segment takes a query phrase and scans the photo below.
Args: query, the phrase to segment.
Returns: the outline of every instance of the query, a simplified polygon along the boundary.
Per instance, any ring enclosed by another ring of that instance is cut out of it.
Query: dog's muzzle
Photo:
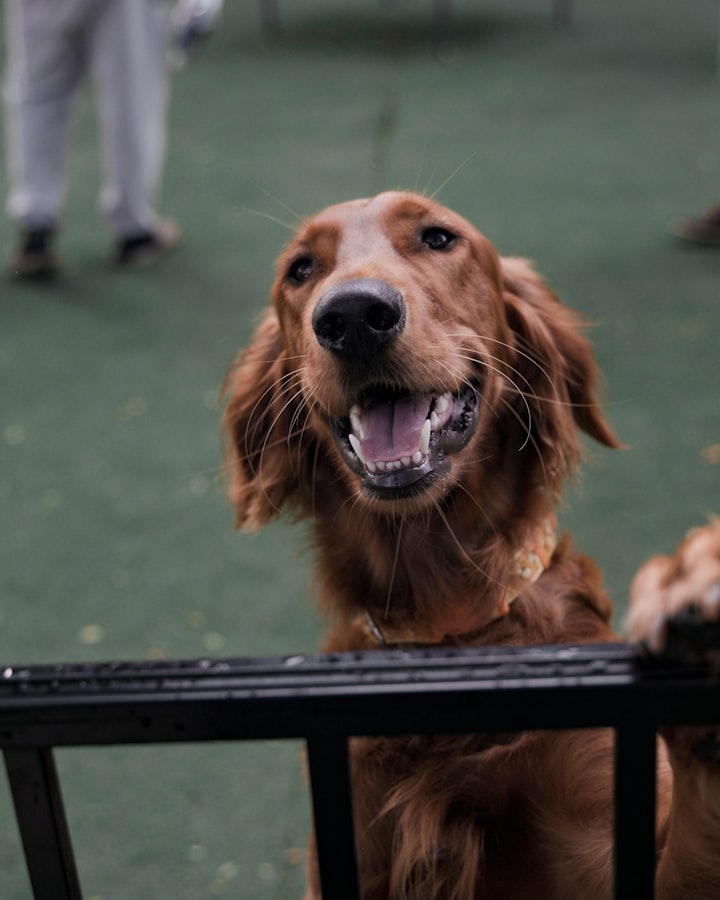
[[[467,446],[477,427],[480,401],[478,388],[471,384],[455,394],[449,392],[436,395],[417,395],[389,390],[371,391],[352,407],[347,416],[334,420],[332,424],[336,441],[349,468],[361,477],[363,488],[378,498],[392,499],[419,494],[451,471],[451,456]]]

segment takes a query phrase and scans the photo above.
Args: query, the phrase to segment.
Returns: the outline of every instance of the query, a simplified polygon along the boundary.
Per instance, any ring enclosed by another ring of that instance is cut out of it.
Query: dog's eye
[[[312,258],[307,257],[301,257],[292,262],[287,271],[287,278],[295,284],[301,284],[307,280],[311,275],[314,267]]]
[[[457,239],[455,234],[444,228],[434,226],[426,228],[422,233],[421,240],[429,249],[436,251],[444,251],[448,250],[453,246]]]

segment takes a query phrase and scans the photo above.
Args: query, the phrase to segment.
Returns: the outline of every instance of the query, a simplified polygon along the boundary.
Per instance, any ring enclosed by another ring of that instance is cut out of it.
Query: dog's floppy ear
[[[524,396],[523,405],[527,402],[532,419],[532,437],[539,444],[558,455],[564,474],[569,474],[579,462],[581,448],[577,433],[578,428],[609,448],[620,448],[621,445],[604,415],[597,398],[598,371],[591,345],[583,333],[585,322],[556,297],[526,260],[515,258],[502,258],[505,309],[510,327],[515,337],[517,355],[514,361],[514,380]]]
[[[260,529],[291,499],[298,489],[298,474],[292,460],[292,429],[297,427],[298,405],[294,398],[297,394],[297,385],[293,388],[293,379],[275,310],[268,310],[260,322],[250,343],[240,355],[228,374],[223,391],[228,400],[223,419],[225,442],[225,460],[229,483],[229,495],[236,508],[236,525],[249,531]]]

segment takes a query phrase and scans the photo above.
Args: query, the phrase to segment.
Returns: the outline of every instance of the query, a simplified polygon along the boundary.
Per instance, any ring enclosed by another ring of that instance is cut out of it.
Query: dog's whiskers
[[[252,209],[248,209],[248,212],[267,218],[276,223],[293,232],[297,229],[298,224],[302,221],[302,216],[285,202],[262,185],[255,181],[251,180],[255,187],[271,200],[291,215],[294,220],[292,223],[287,223],[282,220],[274,217],[270,214]]]
[[[488,513],[482,505],[479,500],[465,484],[461,482],[458,483],[458,488],[464,495],[468,497],[474,506],[480,513],[493,533],[497,535],[497,532],[495,524]]]
[[[482,365],[489,371],[494,372],[501,378],[505,380],[514,390],[516,395],[522,400],[527,414],[527,421],[523,424],[518,414],[517,420],[522,423],[526,433],[524,443],[517,449],[521,452],[524,449],[530,439],[532,432],[532,411],[528,400],[528,396],[533,397],[522,390],[518,383],[496,366],[491,365],[487,360],[473,355],[461,357]],[[511,370],[517,375],[525,380],[521,374],[515,370]],[[497,411],[493,410],[494,411],[497,417]]]
[[[385,618],[387,618],[390,610],[392,595],[402,543],[405,519],[400,517],[398,525],[396,544],[392,567],[388,584],[385,612]]]
[[[483,334],[481,338],[482,342],[495,344],[523,358],[538,370],[545,379],[555,395],[555,399],[538,395],[536,399],[546,402],[553,402],[563,405],[573,405],[562,399],[555,382],[543,365],[533,356],[516,346],[502,340]],[[490,358],[505,365],[516,374],[521,375],[518,369],[505,360],[492,354],[487,354]],[[448,333],[448,337],[467,339],[467,332]],[[482,355],[470,347],[460,346],[468,353],[479,354],[477,361],[482,361]],[[525,381],[530,385],[526,378],[522,376]]]
[[[270,441],[270,437],[284,414],[302,395],[302,391],[300,387],[288,396],[286,401],[277,412],[267,429],[262,445],[259,452],[257,468],[252,470],[260,480],[261,489],[268,501],[272,505],[270,497],[264,486],[263,473],[263,458],[269,447],[281,443],[289,445],[291,441],[291,430],[286,431],[280,440],[274,443]],[[286,391],[295,377],[295,373],[284,375],[274,383],[274,388],[281,384],[280,391]],[[248,434],[251,429],[247,426],[245,442],[248,465],[252,467],[252,455],[249,448],[249,439]],[[303,405],[299,405],[293,412],[291,421],[295,421]],[[305,426],[296,434],[302,436]],[[249,419],[251,423],[257,405]]]
[[[473,151],[459,164],[429,196],[431,200],[435,199],[444,189],[477,155],[478,151]]]
[[[491,581],[495,582],[488,573],[479,566],[476,560],[473,559],[468,550],[457,535],[451,523],[442,508],[439,502],[435,500],[434,505],[435,511],[444,524],[449,536],[459,551],[461,555],[476,573]]]
[[[532,409],[529,401],[543,402],[545,398],[539,397],[534,393],[522,389],[518,383],[498,366],[492,365],[489,360],[497,362],[509,369],[511,373],[524,382],[529,386],[530,382],[522,373],[503,360],[490,354],[483,354],[471,348],[465,347],[460,349],[459,357],[475,364],[483,366],[487,370],[495,373],[512,387],[514,395],[521,399],[525,409],[526,417],[522,416],[506,396],[501,398],[505,407],[522,428],[525,435],[523,442],[518,448],[518,452],[522,452],[530,443],[536,453],[542,472],[543,481],[549,488],[550,482],[543,455],[533,434],[533,420]],[[465,378],[465,384],[472,386],[471,378]],[[499,411],[491,407],[495,416],[500,417]],[[555,402],[551,399],[547,402]]]
[[[260,395],[250,411],[248,417],[248,424],[245,430],[243,447],[244,451],[244,456],[253,475],[257,474],[257,470],[253,464],[254,453],[252,449],[252,442],[256,435],[258,429],[262,427],[263,416],[268,407],[267,400],[273,397],[280,386],[293,376],[282,375],[277,379]],[[263,449],[268,439],[272,427],[267,432]],[[251,429],[252,422],[258,423]],[[285,435],[283,441],[287,440]]]

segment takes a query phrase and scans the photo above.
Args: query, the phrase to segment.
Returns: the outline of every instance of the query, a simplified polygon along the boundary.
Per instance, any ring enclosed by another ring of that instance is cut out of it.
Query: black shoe
[[[9,261],[8,270],[14,276],[23,278],[38,277],[48,277],[57,274],[60,268],[60,262],[52,247],[55,231],[50,228],[39,228],[29,230],[23,233],[19,248]]]
[[[152,262],[165,252],[176,245],[180,237],[180,231],[174,223],[167,220],[160,220],[152,231],[148,231],[129,236],[119,241],[116,246],[115,257],[116,264],[123,266],[131,266],[147,264]]]
[[[676,236],[688,241],[712,245],[720,245],[720,205],[709,208],[703,216],[696,218],[687,218],[676,224],[673,230]]]

